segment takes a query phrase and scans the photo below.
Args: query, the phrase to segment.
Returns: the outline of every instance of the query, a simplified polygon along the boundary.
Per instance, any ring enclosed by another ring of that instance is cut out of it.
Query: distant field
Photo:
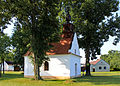
[[[90,77],[84,77],[72,79],[64,80],[50,80],[36,81],[32,79],[28,78],[24,78],[22,72],[6,72],[6,74],[0,78],[0,86],[120,86],[120,73],[119,71],[117,72],[98,72],[92,73],[92,76]]]

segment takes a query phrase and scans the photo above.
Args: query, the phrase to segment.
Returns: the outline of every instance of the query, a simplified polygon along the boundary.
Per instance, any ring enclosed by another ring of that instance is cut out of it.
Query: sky
[[[120,41],[116,46],[112,44],[115,37],[110,37],[108,42],[105,42],[103,46],[101,48],[101,55],[106,54],[108,54],[108,51],[111,50],[119,50],[120,52]],[[9,35],[7,36],[11,36],[13,32],[13,24],[7,26],[9,27],[3,31]],[[80,62],[84,63],[85,61],[85,57],[84,59],[85,55],[84,50],[80,49],[80,55],[84,58],[80,59],[83,60]],[[120,17],[120,3],[119,5],[119,11],[117,12]],[[96,56],[99,58],[100,58],[100,56]],[[120,1],[120,0],[119,0],[119,1]]]
[[[13,32],[13,28],[14,26],[11,22],[11,25],[8,25],[8,28],[4,30],[4,34],[5,33],[9,36],[11,36]]]

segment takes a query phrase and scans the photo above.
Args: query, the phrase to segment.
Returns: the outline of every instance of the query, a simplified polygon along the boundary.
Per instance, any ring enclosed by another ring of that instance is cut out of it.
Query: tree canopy
[[[12,50],[14,59],[13,57],[13,60],[15,64],[17,64],[21,65],[23,68],[24,64],[24,58],[23,57],[25,53],[29,50],[30,46],[30,40],[29,35],[29,31],[25,32],[27,31],[24,31],[24,29],[19,29],[21,30],[14,29],[14,32],[11,38],[12,43],[11,41],[11,43],[13,48]]]
[[[6,35],[0,35],[0,62],[4,62],[1,60],[5,59],[3,60],[7,59],[9,58],[7,58],[10,51],[10,47],[11,43],[10,42],[10,38]]]
[[[111,69],[114,70],[112,69],[116,70],[120,70],[120,51],[115,50],[111,50],[107,53],[109,54],[100,55],[102,56],[100,58],[107,62],[110,66]]]
[[[14,24],[15,25],[17,30],[21,30],[22,29],[27,32],[29,31],[30,45],[31,48],[30,48],[33,54],[34,66],[35,70],[34,68],[35,79],[40,79],[39,74],[39,68],[42,64],[47,58],[46,56],[46,52],[50,50],[51,46],[50,43],[53,42],[57,41],[59,40],[59,36],[60,30],[58,27],[59,23],[57,22],[59,22],[57,18],[58,13],[57,12],[59,11],[58,6],[59,1],[57,0],[21,0],[23,1],[19,0],[1,0],[1,4],[0,4],[2,9],[1,12],[3,16],[0,16],[2,19],[5,16],[5,18],[8,19],[4,21],[8,21],[12,18],[15,17],[16,21]],[[10,15],[7,17],[6,18],[5,14],[6,14]]]
[[[84,49],[85,50],[86,64],[86,75],[90,75],[90,66],[89,59],[91,58],[93,59],[97,56],[95,55],[100,55],[100,50],[104,42],[108,41],[109,37],[109,35],[114,36],[115,36],[117,32],[117,34],[120,35],[119,31],[120,29],[120,19],[117,14],[115,17],[113,14],[114,11],[115,13],[118,9],[118,4],[119,4],[118,0],[76,0],[72,2],[73,6],[73,20],[74,18],[73,22],[76,28],[77,33],[79,37],[78,38],[80,47]]]

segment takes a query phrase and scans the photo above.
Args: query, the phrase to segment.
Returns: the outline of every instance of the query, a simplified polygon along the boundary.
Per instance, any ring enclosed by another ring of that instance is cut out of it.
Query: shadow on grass
[[[3,75],[2,73],[2,78],[1,76],[0,81],[2,80],[6,80],[19,78],[23,78],[24,76],[22,73],[20,74],[5,74]]]
[[[45,79],[42,81],[66,81],[66,80],[54,79]]]
[[[96,85],[112,85],[112,84],[116,85],[120,85],[120,75],[113,75],[109,76],[111,75],[107,76],[101,76],[97,75],[99,76],[95,75],[97,76],[86,76],[78,78],[71,79],[61,80],[56,80],[46,79],[42,81],[47,81],[60,82],[58,81],[62,82],[60,81],[67,83],[88,83],[88,82],[93,84]]]
[[[91,83],[95,85],[112,85],[112,84],[116,85],[120,85],[120,74],[118,74],[118,73],[114,75],[102,76],[101,72],[99,76],[99,74],[94,76],[86,76],[78,78],[63,80],[49,79],[42,80],[46,82],[46,83],[49,82],[57,82],[72,83],[87,83],[87,82]],[[24,75],[22,74],[6,74],[0,78],[0,81],[4,80],[15,79],[20,78],[24,78]]]
[[[77,83],[78,82],[88,82],[92,83],[96,85],[101,85],[114,84],[120,84],[120,75],[113,75],[111,76],[87,76],[79,78],[76,78],[72,79],[72,81]]]

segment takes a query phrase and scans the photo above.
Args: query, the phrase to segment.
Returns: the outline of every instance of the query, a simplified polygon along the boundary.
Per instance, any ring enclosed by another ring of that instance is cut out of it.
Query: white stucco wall
[[[8,68],[9,69],[7,70],[14,71],[14,66],[13,65],[9,65]]]
[[[40,69],[41,72],[40,73],[41,76],[66,76],[70,77],[71,76],[75,76],[75,63],[77,63],[77,75],[80,75],[81,70],[80,67],[81,69],[80,64],[80,57],[70,54],[66,54],[62,55],[51,55],[49,56],[50,60],[49,62],[48,60],[49,64],[49,71],[44,71],[44,63]],[[34,68],[33,64],[32,64],[30,59],[28,59],[30,58],[26,56],[25,58],[24,56],[24,63],[25,61],[24,70],[24,75],[27,76],[33,76],[34,74],[34,70],[33,72]]]
[[[14,71],[14,65],[8,65],[4,60],[4,70],[7,71]],[[3,63],[2,65],[2,69],[0,70],[3,70]]]
[[[49,71],[44,71],[44,67],[42,64],[41,71],[41,76],[70,76],[70,64],[69,66],[70,62],[70,55],[51,55],[50,57],[49,55],[50,61],[48,61],[49,63]]]
[[[71,47],[72,48],[68,51],[72,53],[80,56],[79,45],[78,46],[77,34],[75,32],[72,43]]]
[[[41,72],[40,73],[41,76],[70,76],[70,69],[69,71],[70,67],[69,65],[70,63],[69,64],[70,60],[69,62],[70,58],[69,55],[51,55],[53,56],[49,56],[50,60],[49,62],[48,60],[49,64],[49,71],[44,71],[44,65],[42,65],[42,67],[40,69]],[[24,75],[26,76],[30,76],[28,75],[33,76],[34,74],[34,70],[33,72],[34,68],[33,64],[32,64],[30,59],[28,59],[30,58],[26,56],[25,58],[24,56]]]
[[[34,74],[34,67],[32,63],[30,58],[27,56],[25,56],[24,59],[24,75],[27,76],[33,76]]]
[[[101,60],[95,65],[91,65],[90,67],[90,71],[93,72],[93,67],[95,70],[95,72],[109,72],[110,70],[110,68],[109,64],[104,61],[105,60]],[[101,69],[98,68],[101,67]],[[106,69],[103,68],[106,67]]]
[[[78,76],[78,75],[81,75],[81,65],[80,65],[80,59],[82,59],[79,57],[74,55],[70,55],[70,62],[71,64],[70,64],[70,76],[72,77],[72,76]],[[75,73],[75,64],[77,64],[77,72]],[[77,74],[76,74],[77,73]]]
[[[8,70],[8,65],[4,60],[4,70]],[[3,62],[2,65],[2,69],[0,70],[3,70]]]

